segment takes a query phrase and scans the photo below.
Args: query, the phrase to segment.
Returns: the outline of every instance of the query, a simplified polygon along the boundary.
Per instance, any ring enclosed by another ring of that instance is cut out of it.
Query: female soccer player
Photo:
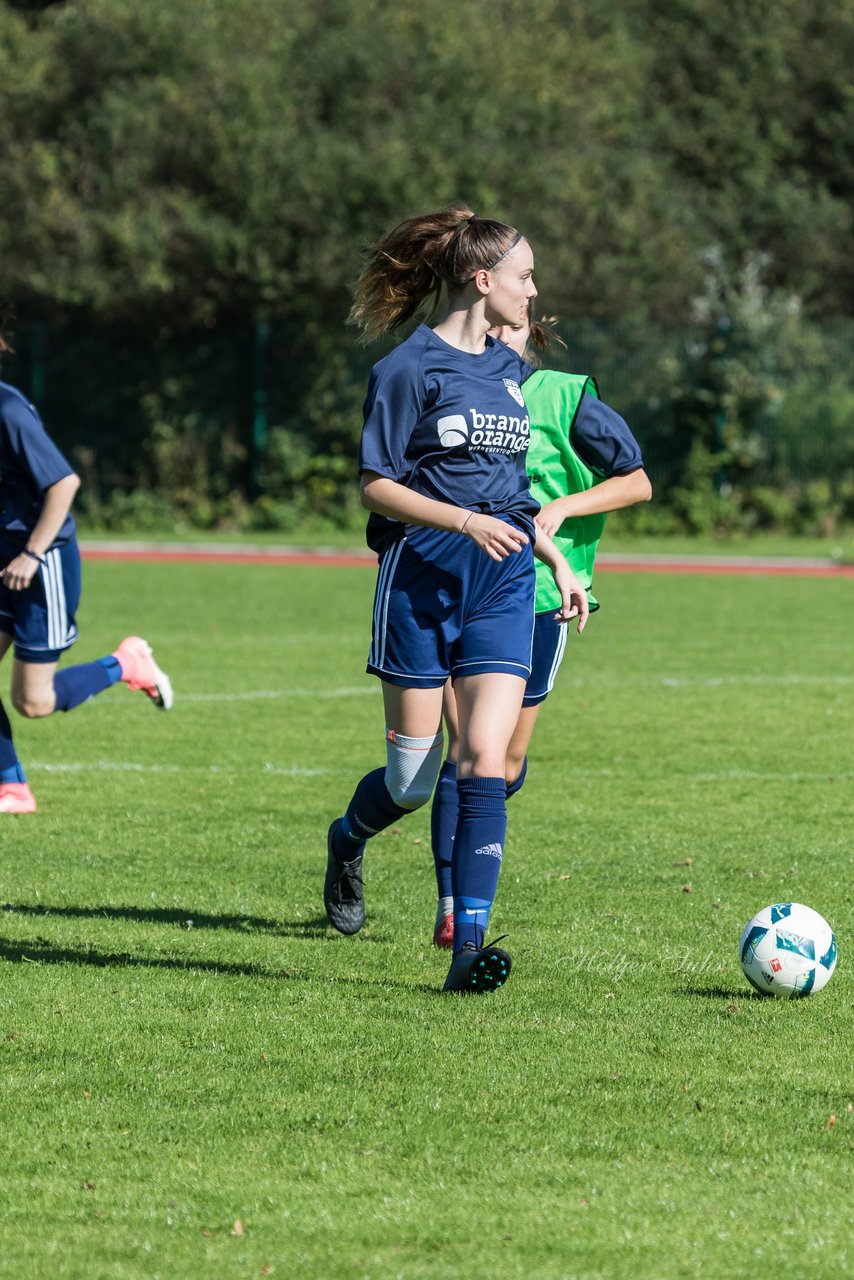
[[[14,644],[11,690],[12,705],[25,717],[36,718],[71,709],[120,680],[145,692],[155,705],[167,710],[174,701],[170,681],[154,661],[149,645],[139,637],[127,637],[111,655],[57,672],[59,657],[78,638],[75,615],[80,593],[80,559],[70,507],[81,482],[47,433],[34,406],[14,387],[0,382],[0,661]],[[37,806],[15,748],[9,716],[0,701],[0,813],[22,814],[35,812]],[[9,349],[0,337],[0,350]]]
[[[536,519],[538,528],[550,534],[588,592],[591,611],[600,607],[590,591],[596,551],[605,523],[605,513],[650,499],[652,492],[638,445],[624,420],[600,400],[592,378],[538,369],[524,383],[523,392],[531,421],[531,445],[525,458],[533,493],[542,505]],[[516,793],[523,785],[527,769],[527,751],[541,707],[552,688],[565,651],[567,630],[556,623],[553,579],[538,566],[532,669],[506,756],[507,797]],[[436,786],[431,817],[431,834],[439,898],[433,940],[438,947],[452,947],[455,924],[451,885],[451,864],[458,805],[458,753],[460,728],[455,690],[448,684],[445,697],[445,716],[450,746]],[[530,344],[544,351],[552,334],[545,325],[535,321],[530,303],[523,323],[491,329],[492,336],[524,356]]]
[[[533,252],[520,232],[460,207],[407,219],[374,246],[358,283],[351,316],[366,338],[395,330],[432,300],[434,314],[443,295],[445,311],[433,329],[424,324],[372,369],[359,459],[362,504],[370,510],[367,539],[380,558],[368,671],[382,680],[386,725],[387,764],[362,778],[345,813],[329,827],[324,901],[330,922],[342,933],[356,933],[365,919],[361,871],[366,841],[430,799],[442,758],[442,689],[453,679],[459,714],[459,813],[453,852],[454,955],[443,990],[479,993],[501,986],[510,970],[510,956],[484,938],[501,862],[506,826],[505,754],[517,720],[530,664],[534,592],[532,545],[555,572],[558,619],[587,621],[587,596],[550,540],[539,534],[524,461],[530,423],[519,385],[530,370],[517,353],[487,336],[492,327],[523,323],[529,300],[535,296]]]

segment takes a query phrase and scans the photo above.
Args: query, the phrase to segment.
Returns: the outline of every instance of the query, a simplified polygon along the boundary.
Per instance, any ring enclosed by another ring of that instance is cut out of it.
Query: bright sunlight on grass
[[[512,1280],[739,1280],[799,1267],[811,1277],[840,1277],[851,1264],[852,1042],[851,760],[854,608],[851,581],[600,574],[601,612],[570,646],[560,681],[541,718],[526,789],[511,802],[508,846],[492,924],[515,959],[507,989],[477,1000],[439,996],[448,957],[430,947],[435,897],[426,808],[375,841],[366,858],[367,926],[353,939],[333,934],[321,908],[326,830],[362,772],[384,760],[381,697],[365,670],[373,580],[370,569],[88,564],[77,661],[109,652],[127,631],[146,635],[176,686],[175,710],[162,715],[122,686],[51,722],[14,722],[39,813],[1,820],[0,1037],[4,1203],[0,1272],[40,1280],[230,1280],[239,1277]],[[756,909],[784,898],[808,903],[836,928],[839,969],[823,993],[796,1003],[754,996],[738,968],[739,931]]]

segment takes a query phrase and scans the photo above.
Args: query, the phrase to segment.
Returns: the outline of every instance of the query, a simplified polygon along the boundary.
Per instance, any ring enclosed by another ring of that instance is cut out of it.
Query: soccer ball
[[[739,949],[740,964],[748,981],[758,992],[785,998],[797,998],[819,991],[828,983],[836,965],[837,951],[835,936],[828,922],[816,911],[802,904],[785,902],[768,906],[752,917],[742,933]]]

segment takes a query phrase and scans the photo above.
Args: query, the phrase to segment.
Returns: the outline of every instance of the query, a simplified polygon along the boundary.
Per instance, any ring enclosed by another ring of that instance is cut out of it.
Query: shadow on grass
[[[698,986],[684,985],[675,989],[675,995],[718,1000],[739,1001],[762,1001],[768,998],[752,990],[743,987],[705,986]]]
[[[0,938],[0,960],[41,964],[70,964],[103,967],[111,966],[210,972],[231,976],[243,976],[270,979],[306,979],[308,975],[296,971],[268,968],[259,965],[201,960],[141,956],[123,952],[100,952],[93,949],[78,949],[54,945],[43,939],[14,941]]]
[[[389,979],[375,980],[309,973],[305,971],[257,965],[186,958],[145,956],[122,952],[102,952],[91,948],[81,949],[52,944],[45,939],[15,940],[0,938],[0,961],[46,965],[60,965],[69,964],[101,968],[122,967],[176,971],[214,973],[219,975],[256,978],[278,981],[318,982],[335,986],[348,986],[360,989],[397,989],[408,992],[426,990],[433,994],[435,989]]]
[[[143,923],[174,925],[188,932],[195,929],[232,930],[245,933],[260,932],[289,937],[315,938],[333,935],[325,915],[302,921],[286,921],[235,914],[210,914],[180,907],[168,908],[144,908],[132,906],[53,906],[42,904],[25,904],[5,903],[0,906],[0,911],[26,916],[86,919],[112,919]],[[366,936],[363,941],[372,940]]]

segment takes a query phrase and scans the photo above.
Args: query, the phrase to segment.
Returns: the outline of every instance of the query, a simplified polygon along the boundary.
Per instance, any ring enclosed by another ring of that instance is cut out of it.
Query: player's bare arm
[[[551,537],[566,519],[611,512],[647,501],[652,497],[652,486],[644,469],[640,468],[635,471],[603,480],[590,488],[556,499],[542,507],[536,518],[537,525]]]
[[[360,489],[361,503],[367,509],[404,523],[458,532],[470,538],[492,559],[498,561],[523,548],[530,541],[524,532],[502,520],[488,515],[438,501],[418,493],[391,479],[366,470],[361,477]]]
[[[80,486],[80,478],[72,473],[50,486],[45,492],[41,514],[27,541],[26,548],[0,571],[0,578],[10,590],[26,590],[32,581],[47,550],[51,547],[69,512],[75,496]]]

